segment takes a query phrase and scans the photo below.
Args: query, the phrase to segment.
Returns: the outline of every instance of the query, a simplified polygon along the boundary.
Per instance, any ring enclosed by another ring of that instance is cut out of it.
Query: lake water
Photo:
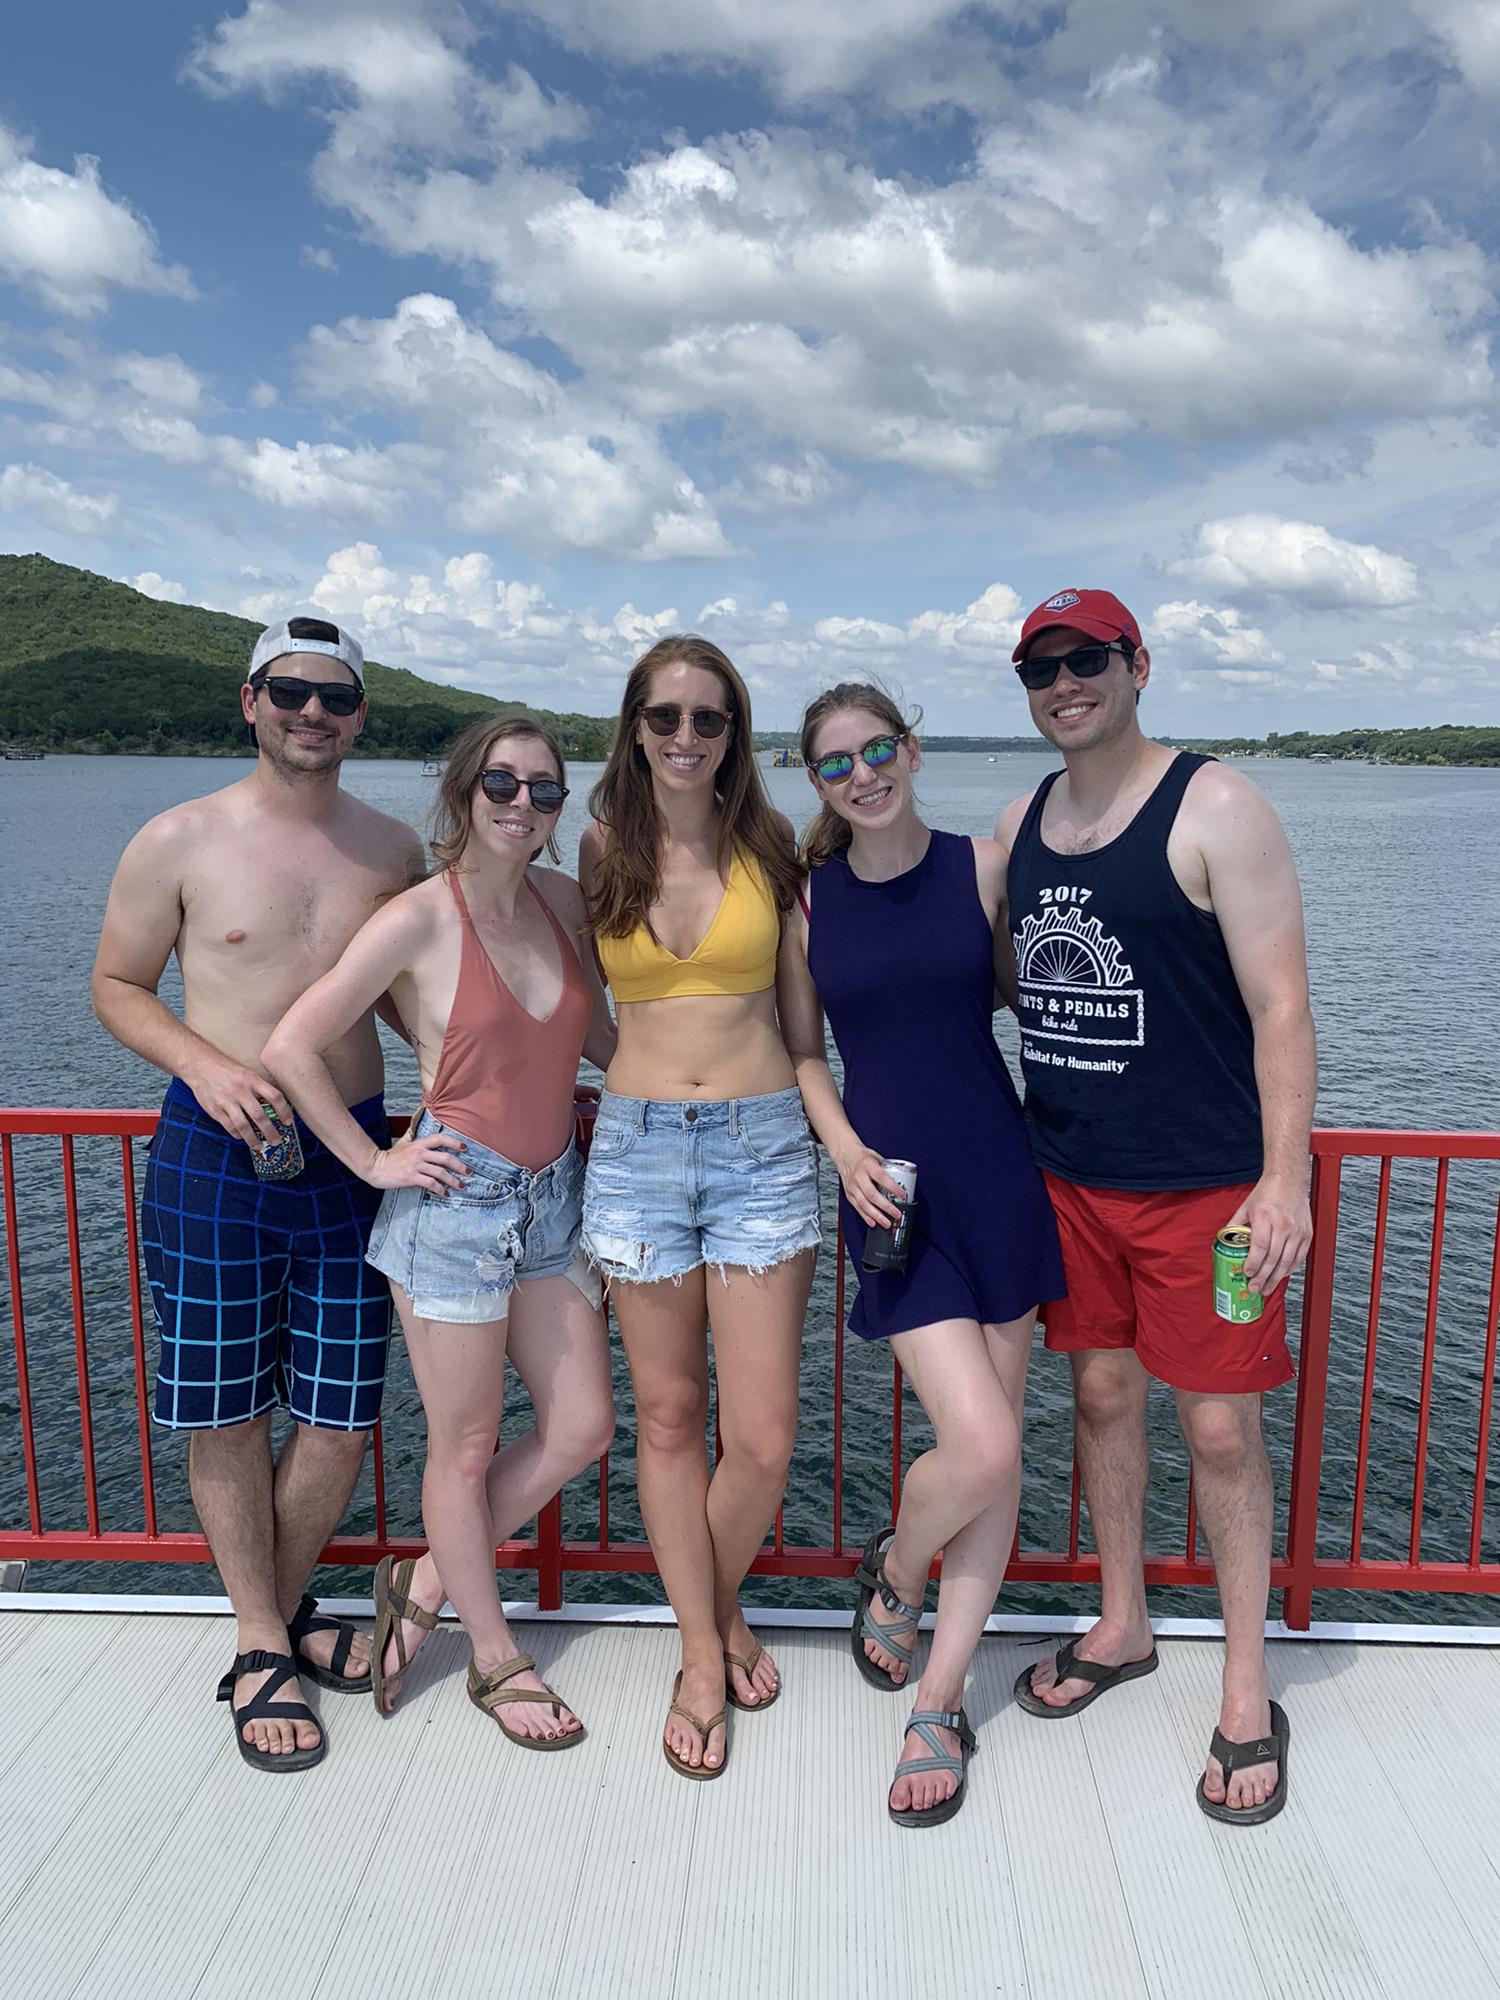
[[[1500,913],[1500,770],[1415,769],[1261,761],[1247,767],[1281,812],[1302,873],[1320,1051],[1319,1124],[1490,1130],[1500,1127],[1494,928]],[[0,880],[7,947],[0,962],[0,1102],[13,1105],[140,1106],[158,1102],[162,1079],[105,1035],[88,1010],[88,974],[112,868],[127,839],[153,813],[243,776],[247,764],[217,760],[53,757],[38,763],[0,763]],[[1500,1174],[1456,1165],[1450,1185],[1423,1553],[1464,1554],[1488,1269]],[[83,1521],[78,1412],[55,1140],[16,1141],[30,1355],[48,1525]],[[1398,1164],[1381,1328],[1366,1553],[1403,1555],[1409,1510],[1433,1169]],[[135,1426],[116,1142],[79,1145],[96,1446],[106,1527],[138,1526]],[[1347,1535],[1375,1174],[1348,1167],[1323,1510],[1330,1551]],[[808,1321],[799,1452],[785,1514],[789,1541],[829,1540],[829,1407],[833,1348],[832,1257],[823,1257]],[[845,1521],[852,1540],[884,1520],[889,1476],[890,1373],[886,1356],[851,1341],[846,1359]],[[1029,1393],[1022,1541],[1056,1548],[1065,1529],[1071,1443],[1066,1368],[1037,1352]],[[960,833],[989,833],[1000,805],[1039,782],[1048,756],[933,755],[919,785],[930,822]],[[416,1533],[423,1420],[398,1346],[386,1406],[388,1500],[393,1528]],[[1164,1395],[1153,1413],[1152,1545],[1180,1545],[1186,1473]],[[419,824],[430,807],[435,783],[410,762],[346,766],[349,789],[383,809]],[[25,1519],[9,1308],[0,1336],[0,1520]],[[33,1570],[35,1587],[218,1588],[207,1568],[147,1572],[48,1564]],[[1480,1617],[1484,1604],[1326,1595],[1320,1616]],[[612,1530],[636,1534],[629,1385],[617,1354],[621,1428],[612,1459]],[[155,1455],[163,1527],[191,1527],[181,1440],[157,1433]],[[559,840],[571,868],[596,766],[578,765]],[[767,770],[772,798],[801,825],[813,800],[803,772]],[[415,1104],[415,1068],[405,1047],[391,1039],[388,1098],[393,1110]],[[1267,1402],[1267,1432],[1278,1466],[1286,1464],[1294,1402],[1290,1389]],[[573,1578],[569,1597],[659,1596],[654,1583]],[[596,1510],[586,1481],[565,1496],[567,1533],[592,1533]],[[785,1586],[790,1601],[839,1603],[845,1593],[817,1585]],[[1071,1605],[1069,1593],[1009,1593],[1017,1608]],[[349,1515],[354,1530],[372,1523],[368,1473]],[[1159,1592],[1158,1608],[1204,1610],[1196,1594]],[[907,1456],[923,1442],[920,1409],[907,1399]],[[1016,1031],[1007,1015],[997,1033],[1014,1064]],[[1493,1505],[1485,1553],[1494,1559],[1500,1523]],[[827,1175],[825,1210],[832,1242],[833,1182]],[[778,1587],[758,1578],[753,1594],[767,1602]],[[178,999],[174,968],[163,996]]]

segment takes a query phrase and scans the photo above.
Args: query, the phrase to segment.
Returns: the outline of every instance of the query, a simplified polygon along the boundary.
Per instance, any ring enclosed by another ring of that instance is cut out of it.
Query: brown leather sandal
[[[387,1688],[399,1685],[415,1656],[407,1656],[401,1622],[408,1619],[429,1632],[436,1629],[440,1619],[409,1595],[417,1559],[404,1559],[393,1567],[391,1557],[384,1557],[377,1567],[374,1578],[375,1626],[373,1635],[370,1685],[378,1711],[385,1717],[395,1711],[386,1708],[384,1698]],[[387,1648],[394,1633],[399,1665],[394,1673],[387,1675],[384,1666]]]
[[[474,1660],[470,1662],[467,1679],[468,1700],[492,1717],[509,1740],[526,1749],[540,1751],[560,1750],[581,1741],[586,1732],[582,1726],[554,1738],[533,1738],[514,1730],[501,1720],[496,1710],[507,1703],[549,1703],[560,1721],[563,1705],[561,1700],[552,1690],[508,1689],[506,1685],[515,1675],[535,1669],[535,1661],[530,1655],[521,1654],[486,1675],[481,1675]]]
[[[664,1739],[662,1743],[663,1754],[671,1767],[679,1774],[692,1780],[712,1780],[722,1775],[728,1763],[728,1733],[726,1728],[724,1754],[718,1766],[702,1765],[695,1767],[678,1755]],[[706,1722],[680,1704],[678,1698],[684,1674],[679,1670],[674,1680],[669,1715],[675,1713],[683,1717],[702,1737],[706,1757],[709,1737],[715,1727],[725,1724],[726,1716],[723,1709]]]
[[[780,1696],[782,1689],[780,1674],[778,1669],[777,1684],[773,1691],[754,1702],[747,1702],[738,1697],[731,1682],[726,1678],[726,1702],[744,1712],[759,1712],[774,1704]],[[755,1639],[749,1655],[739,1655],[726,1649],[723,1653],[724,1665],[737,1667],[750,1679],[756,1665],[765,1653],[765,1647]]]

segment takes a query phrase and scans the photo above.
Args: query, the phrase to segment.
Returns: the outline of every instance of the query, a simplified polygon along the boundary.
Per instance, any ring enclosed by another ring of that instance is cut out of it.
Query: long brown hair
[[[717,859],[721,874],[735,846],[761,866],[780,915],[791,909],[803,872],[769,802],[753,751],[750,699],[745,683],[726,655],[710,641],[692,633],[664,636],[635,663],[627,678],[609,760],[590,794],[589,809],[605,834],[602,855],[589,901],[592,926],[601,937],[624,937],[644,923],[659,894],[661,850],[666,831],[648,765],[636,735],[639,712],[650,698],[650,683],[656,669],[680,662],[712,673],[721,681],[732,720],[727,749],[713,781],[720,810]]]
[[[818,694],[806,708],[801,726],[800,749],[804,764],[811,770],[816,738],[821,724],[834,714],[857,710],[869,712],[893,733],[903,737],[914,733],[920,722],[920,709],[907,721],[891,694],[873,683],[843,682]],[[851,824],[821,798],[818,812],[803,834],[800,852],[806,869],[815,869],[849,846],[852,836]]]
[[[553,732],[537,719],[524,713],[501,717],[481,717],[469,726],[454,744],[444,770],[432,816],[432,852],[446,868],[457,865],[472,834],[473,791],[497,743],[520,737],[537,739],[556,763],[559,782],[566,786],[566,765],[561,747]],[[554,832],[549,831],[545,843],[530,857],[534,861],[544,850],[554,863],[561,860]]]

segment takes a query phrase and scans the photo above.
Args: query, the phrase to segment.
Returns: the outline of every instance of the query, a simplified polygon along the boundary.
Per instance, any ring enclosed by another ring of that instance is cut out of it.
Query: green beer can
[[[1260,1319],[1264,1308],[1263,1295],[1249,1289],[1244,1279],[1244,1267],[1251,1241],[1251,1229],[1242,1226],[1226,1228],[1216,1236],[1213,1252],[1213,1280],[1215,1313],[1222,1319],[1234,1323],[1247,1323]]]

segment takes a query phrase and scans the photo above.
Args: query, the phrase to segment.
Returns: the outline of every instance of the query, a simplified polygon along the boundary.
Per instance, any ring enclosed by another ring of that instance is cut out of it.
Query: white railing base
[[[1314,1621],[1308,1631],[1290,1629],[1279,1620],[1268,1620],[1264,1628],[1268,1642],[1388,1643],[1500,1647],[1500,1626]],[[45,1611],[123,1615],[227,1615],[233,1610],[227,1597],[204,1594],[148,1595],[24,1591],[0,1593],[0,1610]],[[518,1600],[503,1604],[507,1620],[585,1624],[668,1625],[674,1622],[669,1606],[572,1604],[544,1612],[532,1601]],[[1042,1639],[1086,1631],[1094,1621],[1088,1616],[995,1613],[986,1623],[986,1634]],[[828,1629],[848,1626],[850,1611],[749,1605],[744,1608],[753,1626],[764,1629]],[[1214,1618],[1168,1617],[1152,1619],[1154,1633],[1166,1638],[1223,1639],[1223,1622]],[[373,1618],[372,1598],[320,1598],[321,1609],[345,1617]],[[936,1614],[925,1614],[922,1628],[932,1630]],[[444,1606],[444,1618],[452,1623],[451,1608]]]

